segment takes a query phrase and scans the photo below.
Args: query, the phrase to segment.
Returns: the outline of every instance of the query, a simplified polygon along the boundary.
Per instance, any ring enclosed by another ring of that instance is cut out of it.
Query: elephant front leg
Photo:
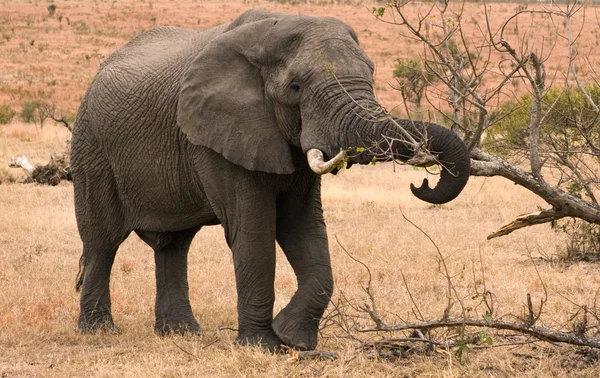
[[[226,236],[228,243],[232,249],[238,297],[237,305],[238,313],[238,336],[236,341],[242,345],[259,345],[271,351],[277,351],[280,346],[280,341],[272,329],[274,296],[275,256],[275,213],[274,202],[260,205],[260,200],[251,209],[247,208],[242,218],[226,227]]]
[[[312,187],[305,195],[284,198],[278,203],[277,218],[277,239],[293,269],[297,277],[298,288],[288,305],[274,318],[273,327],[276,334],[284,344],[302,350],[311,350],[316,347],[319,322],[330,300],[333,290],[333,282],[326,231],[320,200],[320,180],[316,179]]]

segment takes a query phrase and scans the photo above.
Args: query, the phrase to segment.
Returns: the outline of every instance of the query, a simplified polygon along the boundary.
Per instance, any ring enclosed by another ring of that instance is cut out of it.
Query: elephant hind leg
[[[120,200],[116,183],[109,163],[97,146],[85,139],[85,135],[74,139],[72,151],[72,167],[75,198],[75,209],[78,228],[83,244],[83,250],[76,282],[76,289],[81,291],[80,302],[80,313],[78,321],[78,329],[82,332],[91,332],[96,330],[117,331],[112,318],[109,286],[111,269],[119,246],[129,234],[123,215],[123,206]]]
[[[111,312],[111,304],[109,287],[110,273],[120,241],[116,246],[110,246],[106,245],[102,248],[98,248],[98,245],[92,245],[84,243],[84,247],[83,254],[80,260],[80,268],[81,272],[78,284],[81,288],[80,309],[80,313],[78,321],[78,330],[84,333],[88,333],[100,330],[106,331],[112,333],[120,333],[114,323]]]
[[[201,332],[200,327],[192,312],[189,296],[189,289],[187,275],[187,258],[190,245],[193,238],[200,228],[199,227],[183,231],[167,233],[161,233],[141,231],[136,231],[140,238],[153,248],[155,255],[157,293],[155,307],[155,315],[156,319],[155,328],[156,333],[163,336],[173,333],[180,334],[190,333],[197,334]]]
[[[83,246],[83,252],[79,262],[79,272],[75,289],[81,289],[80,304],[80,313],[78,321],[78,330],[85,333],[102,330],[114,333],[119,332],[114,324],[111,312],[110,285],[110,274],[119,245],[124,241],[129,232],[108,232],[102,233],[96,228],[93,232],[82,232]]]

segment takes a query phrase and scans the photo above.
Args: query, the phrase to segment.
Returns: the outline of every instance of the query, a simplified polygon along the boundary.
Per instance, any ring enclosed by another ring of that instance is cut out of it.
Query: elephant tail
[[[76,292],[79,292],[83,284],[84,276],[85,272],[84,265],[84,258],[83,254],[80,258],[79,263],[79,269],[76,278],[76,283],[75,288]]]

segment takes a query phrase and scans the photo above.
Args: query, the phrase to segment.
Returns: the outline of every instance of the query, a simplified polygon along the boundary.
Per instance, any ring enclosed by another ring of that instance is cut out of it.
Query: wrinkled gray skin
[[[260,345],[273,351],[283,344],[300,349],[315,349],[318,325],[332,293],[333,284],[326,230],[322,212],[319,176],[308,167],[305,152],[318,147],[329,160],[342,148],[372,146],[373,141],[381,141],[379,148],[389,148],[381,136],[398,136],[391,124],[366,120],[332,76],[332,72],[357,102],[364,106],[377,106],[373,92],[373,64],[359,46],[353,29],[335,19],[273,14],[263,10],[249,10],[230,23],[199,32],[172,27],[159,27],[144,33],[115,52],[101,67],[81,104],[74,127],[71,158],[77,223],[84,246],[77,286],[81,291],[79,329],[85,332],[100,329],[114,329],[109,290],[110,272],[118,247],[133,230],[154,250],[156,267],[156,331],[161,334],[201,331],[188,301],[187,254],[192,239],[202,226],[221,224],[233,256],[238,297],[238,343]],[[426,129],[432,148],[446,164],[437,188],[412,188],[416,196],[434,204],[450,201],[458,195],[468,180],[469,160],[464,144],[449,130],[432,124],[399,122],[415,136]],[[280,244],[298,279],[298,289],[288,305],[273,319],[275,257],[275,242]],[[391,147],[397,158],[406,160],[412,152],[397,141]],[[368,164],[374,156],[364,152],[350,159],[350,163]]]

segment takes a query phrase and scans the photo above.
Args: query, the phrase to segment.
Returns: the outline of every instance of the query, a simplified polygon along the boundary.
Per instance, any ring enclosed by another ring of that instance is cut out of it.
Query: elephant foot
[[[281,342],[280,340],[271,329],[260,332],[244,332],[240,331],[236,339],[236,343],[243,346],[260,346],[264,350],[274,353],[281,351]]]
[[[170,320],[162,319],[156,321],[154,329],[155,329],[155,333],[162,337],[172,335],[170,334],[181,335],[201,335],[201,329],[198,323],[195,319],[187,320]]]
[[[81,315],[80,316],[76,330],[81,333],[86,334],[90,334],[98,332],[105,332],[105,333],[117,335],[122,333],[120,329],[114,324],[112,317],[110,314],[97,317],[97,316],[92,318]]]
[[[306,316],[301,317],[293,314],[286,307],[274,318],[272,326],[275,333],[284,345],[288,346],[297,350],[314,350],[317,344],[318,320],[314,319],[307,319]]]

